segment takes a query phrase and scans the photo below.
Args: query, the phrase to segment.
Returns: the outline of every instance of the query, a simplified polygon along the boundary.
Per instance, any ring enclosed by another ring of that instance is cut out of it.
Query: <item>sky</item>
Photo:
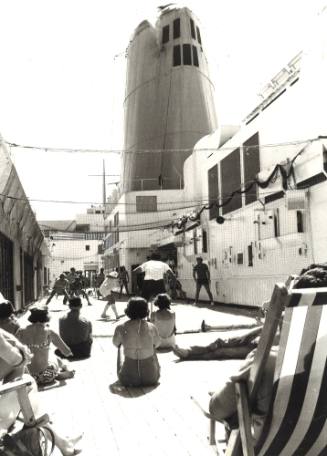
[[[0,133],[7,142],[31,146],[101,150],[119,150],[123,148],[123,103],[125,76],[125,51],[134,29],[144,19],[155,21],[158,6],[166,3],[152,0],[110,2],[106,0],[0,0],[0,52],[1,60],[0,83]],[[200,20],[204,51],[207,55],[211,77],[216,89],[216,107],[219,121],[223,124],[238,124],[255,107],[261,88],[304,47],[316,14],[327,0],[190,0],[181,5],[188,6]],[[30,202],[39,220],[72,219],[88,206],[102,201],[102,166],[105,161],[107,180],[107,194],[115,186],[120,170],[120,155],[116,153],[64,153],[11,148],[12,157],[27,195],[32,200],[70,201],[76,203]]]

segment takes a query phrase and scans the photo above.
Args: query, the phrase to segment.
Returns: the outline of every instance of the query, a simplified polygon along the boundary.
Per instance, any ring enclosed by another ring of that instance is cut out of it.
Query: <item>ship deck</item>
[[[117,349],[112,345],[112,338],[117,322],[100,320],[103,302],[91,298],[93,306],[83,306],[83,314],[93,322],[94,341],[92,355],[89,359],[70,363],[76,371],[75,377],[45,388],[40,394],[44,409],[49,413],[56,428],[65,435],[76,435],[84,433],[81,445],[83,456],[102,456],[106,454],[113,456],[170,456],[174,454],[181,456],[201,456],[217,454],[216,450],[209,446],[208,439],[209,422],[191,399],[191,395],[204,397],[209,391],[214,391],[217,383],[235,369],[239,364],[238,360],[218,361],[194,361],[180,362],[172,352],[158,353],[161,370],[160,384],[156,387],[138,388],[124,388],[117,383],[116,366]],[[228,325],[248,322],[254,320],[248,316],[227,312],[218,308],[196,307],[186,304],[174,304],[178,332],[199,329],[203,319],[210,324]],[[182,347],[213,342],[223,332],[207,332],[177,335],[177,344]],[[56,329],[59,318],[67,308],[54,298],[49,306],[51,313],[51,326]],[[116,305],[122,315],[126,302],[121,302]],[[217,436],[223,436],[223,429],[218,427]]]

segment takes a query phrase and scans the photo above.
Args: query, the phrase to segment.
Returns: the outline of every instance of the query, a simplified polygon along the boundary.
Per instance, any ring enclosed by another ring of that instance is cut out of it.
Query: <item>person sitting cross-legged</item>
[[[124,386],[149,386],[157,384],[160,376],[160,368],[155,350],[155,348],[159,346],[161,341],[156,327],[151,323],[145,320],[149,313],[148,304],[146,300],[140,297],[130,298],[125,312],[129,320],[117,326],[114,333],[113,340],[113,344],[117,347],[123,346],[124,352],[124,362],[118,369],[118,376],[120,383]]]
[[[151,313],[150,321],[157,327],[161,341],[161,342],[158,348],[169,348],[174,347],[175,343],[175,338],[176,326],[175,328],[176,318],[175,313],[170,309],[171,303],[170,297],[166,294],[158,294],[154,301],[154,305],[160,309]]]
[[[30,373],[36,380],[39,385],[51,383],[56,379],[70,378],[74,376],[75,371],[68,368],[68,364],[53,354],[50,344],[54,344],[66,357],[73,356],[70,349],[56,332],[51,329],[48,325],[50,318],[47,306],[44,307],[35,307],[30,309],[30,315],[28,318],[30,324],[23,328],[19,329],[16,335],[19,340],[30,349],[33,355],[29,368]]]
[[[62,339],[70,349],[74,359],[90,357],[92,345],[92,323],[84,317],[79,314],[82,307],[82,303],[81,298],[77,297],[69,299],[69,306],[70,310],[64,316],[59,319],[59,333]],[[56,354],[60,355],[56,350]]]

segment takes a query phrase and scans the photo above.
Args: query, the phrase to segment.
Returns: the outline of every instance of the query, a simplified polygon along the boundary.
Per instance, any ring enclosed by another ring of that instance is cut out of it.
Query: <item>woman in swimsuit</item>
[[[33,355],[29,368],[30,373],[36,380],[38,384],[45,384],[50,383],[57,379],[69,378],[74,376],[74,371],[68,370],[67,363],[55,356],[50,347],[51,343],[63,353],[67,357],[72,356],[72,352],[57,333],[51,329],[48,324],[50,318],[47,307],[35,307],[30,310],[30,315],[28,320],[32,323],[24,328],[19,329],[16,335],[19,340],[30,349]]]
[[[161,341],[159,348],[171,348],[175,346],[175,342],[176,322],[175,313],[170,309],[171,303],[170,297],[166,294],[159,294],[155,299],[154,304],[159,310],[152,312],[151,317],[151,322],[157,327]]]
[[[160,375],[160,368],[155,350],[160,344],[160,339],[157,328],[151,323],[145,320],[149,313],[147,301],[142,298],[136,297],[130,299],[125,312],[129,319],[128,321],[117,326],[113,338],[114,345],[118,347],[122,346],[124,350],[124,362],[118,369],[118,377],[122,385],[127,386],[147,386],[154,385],[158,382]]]

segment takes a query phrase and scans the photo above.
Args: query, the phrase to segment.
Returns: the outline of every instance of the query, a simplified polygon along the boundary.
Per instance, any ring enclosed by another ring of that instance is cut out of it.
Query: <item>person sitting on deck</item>
[[[174,347],[175,343],[175,335],[176,329],[175,325],[176,319],[175,312],[171,311],[170,307],[171,305],[171,301],[170,297],[166,294],[158,294],[154,301],[154,305],[160,309],[151,313],[150,321],[157,327],[161,341],[161,342],[158,348],[169,348]]]
[[[42,415],[36,382],[33,378],[26,374],[23,375],[26,367],[31,361],[33,355],[27,347],[19,342],[16,337],[0,328],[0,385],[23,378],[32,380],[32,384],[29,396],[33,411],[37,419]],[[5,395],[0,395],[0,435],[5,434],[9,428],[13,425],[20,411],[20,406],[16,392],[12,392]],[[80,439],[82,435],[74,439],[70,438],[62,437],[55,431],[52,424],[47,423],[43,430],[49,430],[49,434],[45,434],[50,441],[54,438],[54,444],[61,452],[63,456],[74,456],[82,451],[74,447]]]
[[[241,379],[245,380],[247,379],[254,360],[255,350],[250,352],[237,372],[228,379],[222,381],[219,387],[210,399],[209,408],[210,414],[218,421],[225,421],[231,428],[235,427],[237,418],[236,411],[237,411],[234,382]],[[275,338],[275,343],[270,352],[263,374],[259,388],[255,408],[258,412],[255,425],[255,440],[259,437],[270,402],[273,386],[273,380],[276,358],[277,358],[279,341]],[[302,270],[300,276],[293,286],[294,289],[309,288],[318,288],[327,286],[327,263],[317,265],[313,264],[307,268]]]
[[[121,345],[124,350],[124,361],[122,365],[118,367],[118,376],[120,383],[124,386],[149,386],[157,384],[160,376],[160,368],[155,349],[160,345],[161,341],[157,328],[152,323],[145,320],[149,313],[148,304],[145,299],[138,297],[130,298],[125,312],[129,319],[128,321],[117,326],[114,333],[113,339],[113,343],[118,349]]]
[[[24,328],[19,329],[16,335],[19,340],[31,350],[33,357],[29,369],[30,373],[40,385],[44,384],[51,383],[56,379],[60,379],[73,377],[75,372],[68,369],[67,364],[52,354],[50,347],[52,342],[66,357],[74,355],[70,349],[56,332],[50,329],[48,325],[50,319],[47,307],[35,307],[30,310],[30,315],[28,320],[32,323]]]
[[[59,319],[59,333],[62,339],[70,349],[75,359],[89,357],[91,353],[92,341],[92,323],[88,320],[80,315],[80,311],[82,307],[81,298],[77,297],[69,299],[69,305],[70,311],[65,315]],[[60,350],[58,354],[56,349],[56,354],[60,356]]]
[[[14,313],[14,308],[11,302],[9,301],[4,301],[0,303],[0,328],[7,331],[8,332],[15,335],[20,328],[20,325],[17,319],[15,318]]]

